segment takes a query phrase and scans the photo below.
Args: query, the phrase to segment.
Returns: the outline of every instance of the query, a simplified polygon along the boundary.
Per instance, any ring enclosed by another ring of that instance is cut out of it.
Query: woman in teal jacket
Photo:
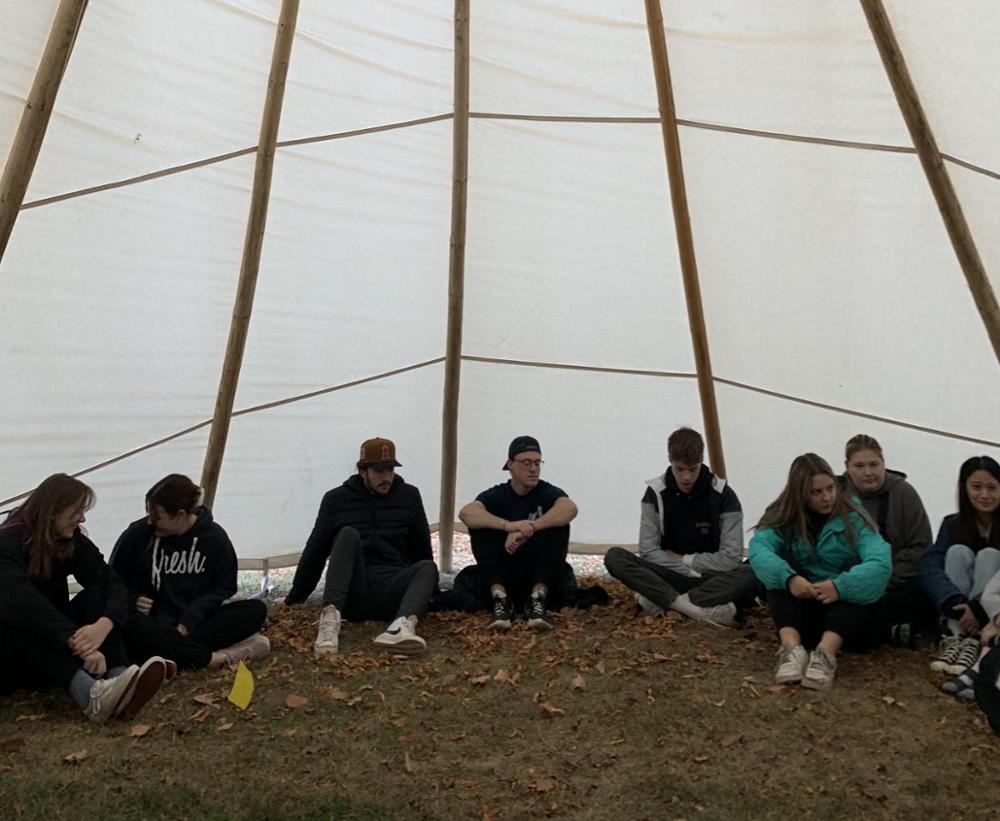
[[[892,571],[890,546],[878,533],[875,525],[862,507],[840,491],[838,480],[826,460],[809,452],[793,460],[785,488],[765,512],[748,547],[751,568],[767,589],[768,604],[781,642],[775,678],[777,683],[801,682],[804,687],[827,690],[835,678],[837,656],[844,643],[858,636],[877,615],[876,604],[883,596]],[[816,645],[810,655],[802,644]]]

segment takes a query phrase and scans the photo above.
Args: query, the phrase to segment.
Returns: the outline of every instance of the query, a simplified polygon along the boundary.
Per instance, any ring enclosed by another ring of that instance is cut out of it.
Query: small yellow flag
[[[254,680],[251,672],[241,660],[237,668],[233,684],[230,692],[227,699],[241,710],[245,710],[250,703],[254,690]]]

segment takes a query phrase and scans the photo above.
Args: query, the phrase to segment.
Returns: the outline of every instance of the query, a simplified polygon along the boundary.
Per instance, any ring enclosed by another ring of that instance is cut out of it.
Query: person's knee
[[[983,566],[992,567],[1000,565],[1000,550],[992,547],[982,548],[976,555],[975,553],[974,561],[977,568]]]
[[[622,547],[612,547],[604,554],[604,563],[606,568],[610,574],[617,577],[617,573],[627,564],[632,555],[628,550]]]
[[[249,599],[245,601],[245,607],[248,612],[248,618],[258,619],[262,625],[267,615],[267,606],[261,599]]]
[[[430,583],[435,585],[438,583],[439,573],[436,563],[432,560],[425,559],[416,562],[414,566],[415,570],[415,574]]]
[[[954,544],[946,551],[946,562],[960,562],[970,564],[975,561],[976,554],[971,548],[963,544]]]

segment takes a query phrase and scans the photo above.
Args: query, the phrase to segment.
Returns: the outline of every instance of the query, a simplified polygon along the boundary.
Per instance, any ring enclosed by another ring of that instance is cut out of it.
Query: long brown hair
[[[17,508],[3,524],[3,528],[21,526],[25,528],[24,550],[28,558],[28,571],[32,578],[47,579],[51,576],[53,560],[66,561],[73,555],[73,540],[59,537],[53,530],[53,523],[56,516],[67,509],[82,505],[85,511],[93,507],[96,497],[94,491],[83,482],[64,473],[59,473],[48,477],[33,491],[24,504]]]
[[[791,464],[786,484],[778,498],[767,507],[755,529],[771,528],[780,531],[788,538],[805,540],[810,544],[814,544],[809,532],[807,510],[814,476],[825,475],[832,479],[838,494],[829,517],[839,516],[843,521],[850,547],[857,547],[857,532],[848,515],[852,511],[858,513],[873,530],[877,528],[865,510],[856,505],[840,487],[836,476],[826,461],[815,453],[806,453],[795,458]]]

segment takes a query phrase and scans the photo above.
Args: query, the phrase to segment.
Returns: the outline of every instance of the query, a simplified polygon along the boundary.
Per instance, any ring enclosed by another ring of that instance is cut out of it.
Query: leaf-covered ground
[[[834,689],[825,694],[772,685],[775,641],[768,616],[756,613],[742,630],[723,630],[672,617],[637,619],[623,587],[601,580],[613,595],[611,607],[563,612],[553,633],[533,634],[521,622],[507,635],[486,635],[484,615],[432,614],[420,627],[430,646],[427,656],[406,660],[372,650],[370,641],[383,625],[346,624],[339,658],[318,663],[311,657],[317,607],[274,610],[269,624],[273,656],[252,666],[257,690],[245,713],[226,701],[233,672],[183,674],[131,723],[88,724],[60,693],[0,700],[0,818],[426,818],[455,819],[578,818],[995,818],[1000,801],[1000,745],[977,711],[935,691],[941,677],[928,670],[929,652],[887,648],[865,655],[844,655]]]

